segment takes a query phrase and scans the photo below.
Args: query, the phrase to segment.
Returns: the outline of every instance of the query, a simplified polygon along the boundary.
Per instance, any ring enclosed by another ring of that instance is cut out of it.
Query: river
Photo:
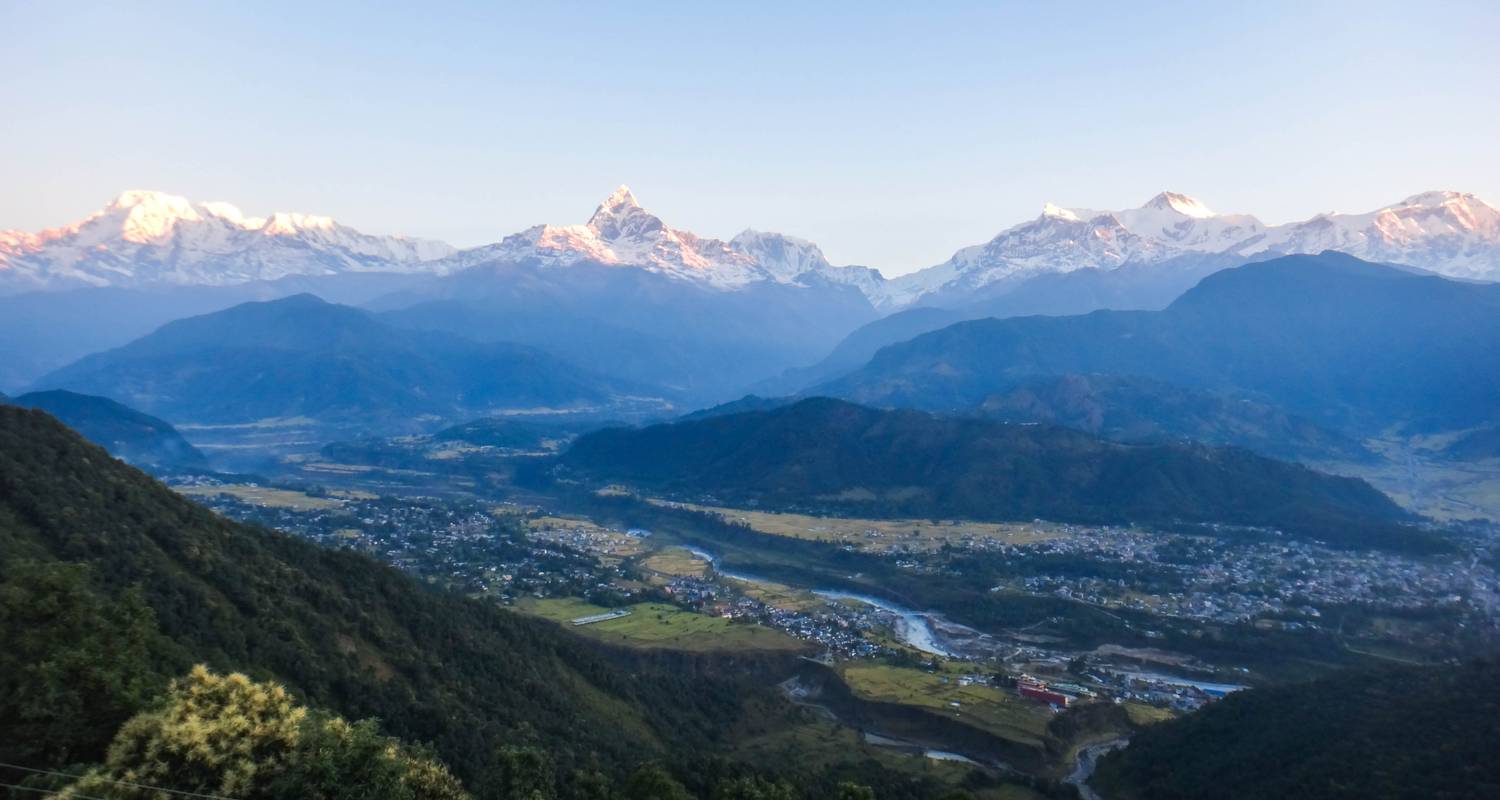
[[[812,589],[813,594],[830,600],[851,600],[869,605],[893,615],[897,619],[893,629],[898,639],[909,646],[926,653],[947,657],[954,656],[953,652],[942,644],[932,624],[933,620],[947,621],[938,614],[915,611],[877,597],[835,589]],[[699,558],[708,561],[718,575],[736,580],[765,583],[771,582],[759,577],[723,569],[716,555],[697,547],[688,547],[689,551]]]
[[[1083,747],[1079,750],[1074,770],[1063,780],[1077,789],[1082,800],[1103,800],[1102,796],[1087,783],[1097,767],[1099,758],[1105,754],[1126,745],[1129,740],[1121,738]]]

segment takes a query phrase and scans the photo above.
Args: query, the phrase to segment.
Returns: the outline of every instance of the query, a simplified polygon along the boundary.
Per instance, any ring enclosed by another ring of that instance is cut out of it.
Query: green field
[[[921,707],[948,716],[1006,739],[1030,746],[1043,746],[1046,725],[1053,715],[1043,705],[1024,700],[994,687],[979,685],[960,686],[958,673],[951,671],[932,673],[921,670],[877,664],[860,663],[847,665],[840,671],[844,681],[856,695],[869,700]]]
[[[724,618],[687,611],[667,604],[645,603],[627,606],[632,615],[576,627],[570,622],[578,618],[605,613],[611,610],[576,598],[529,599],[517,604],[516,609],[558,622],[571,631],[606,642],[638,647],[704,652],[747,649],[795,652],[807,649],[806,643],[764,626],[734,622]]]

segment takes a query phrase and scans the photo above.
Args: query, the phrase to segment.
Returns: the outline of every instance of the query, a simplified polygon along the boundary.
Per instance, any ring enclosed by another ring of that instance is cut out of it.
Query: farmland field
[[[1066,536],[1061,526],[1047,523],[986,523],[954,520],[876,519],[825,517],[799,514],[767,512],[688,504],[672,504],[679,507],[720,515],[732,522],[741,522],[764,534],[851,545],[868,552],[885,552],[895,549],[923,552],[935,551],[946,545],[958,546],[978,540],[992,540],[997,543],[1020,545]]]
[[[656,648],[702,652],[749,649],[794,652],[807,649],[804,643],[778,631],[758,625],[734,622],[724,618],[697,613],[660,603],[644,603],[628,606],[631,615],[586,625],[574,626],[571,621],[578,618],[607,613],[610,609],[575,598],[529,599],[516,605],[516,609],[558,622],[571,631],[607,642],[635,647]]]
[[[343,503],[341,499],[329,497],[314,497],[301,492],[242,484],[226,484],[228,485],[181,487],[178,491],[189,496],[208,497],[223,495],[229,495],[248,503],[261,506],[287,508],[300,511],[321,510],[341,507]]]
[[[1009,740],[1028,745],[1042,746],[1046,725],[1053,715],[1043,705],[1022,699],[994,687],[975,684],[963,686],[956,665],[936,674],[922,670],[875,664],[850,664],[841,670],[844,681],[855,694],[869,700],[921,707],[961,721]]]

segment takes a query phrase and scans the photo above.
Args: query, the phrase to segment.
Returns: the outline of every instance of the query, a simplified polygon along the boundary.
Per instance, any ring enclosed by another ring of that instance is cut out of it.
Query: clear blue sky
[[[1324,2],[1267,3],[1093,4],[530,3],[507,9],[452,4],[174,3],[0,2],[0,188],[0,228],[36,229],[77,219],[125,188],[152,188],[237,204],[250,213],[289,210],[324,213],[371,232],[400,232],[478,245],[535,223],[583,221],[599,199],[623,182],[672,225],[726,238],[748,226],[815,239],[836,263],[864,263],[894,274],[933,263],[1039,211],[1043,201],[1098,208],[1136,206],[1163,188],[1194,194],[1219,211],[1250,211],[1273,223],[1328,210],[1363,211],[1428,188],[1460,188],[1500,204],[1500,3]]]

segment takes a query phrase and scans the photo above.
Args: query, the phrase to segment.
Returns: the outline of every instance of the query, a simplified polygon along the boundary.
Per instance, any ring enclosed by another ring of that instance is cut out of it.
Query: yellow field
[[[1124,702],[1123,705],[1131,722],[1138,725],[1148,725],[1169,720],[1174,718],[1178,715],[1169,709],[1157,707],[1137,702]]]
[[[793,652],[808,649],[805,643],[770,628],[687,611],[666,604],[646,603],[627,606],[632,615],[581,626],[571,625],[573,619],[611,611],[575,598],[532,599],[517,603],[516,609],[561,623],[568,630],[606,642],[636,647],[703,652],[730,650],[767,650]]]
[[[219,486],[181,487],[177,491],[188,496],[211,497],[221,495],[230,495],[248,503],[270,507],[290,508],[296,510],[321,510],[340,507],[344,504],[341,499],[313,497],[300,492],[256,486],[231,484]]]
[[[961,686],[957,672],[950,670],[938,673],[878,664],[852,663],[841,670],[844,681],[855,694],[866,699],[921,707],[948,716],[1012,741],[1033,746],[1042,746],[1046,725],[1053,715],[1040,704],[1028,702],[993,687],[978,685]]]
[[[703,578],[709,571],[709,562],[696,556],[688,549],[677,547],[669,547],[655,552],[639,563],[644,568],[668,577],[686,577]]]
[[[528,533],[535,539],[564,545],[602,557],[620,559],[635,557],[645,552],[647,548],[640,538],[604,528],[588,520],[549,516],[543,516],[527,520]]]
[[[987,523],[964,521],[940,521],[905,519],[872,519],[812,516],[799,514],[767,512],[677,503],[670,505],[720,515],[731,521],[742,522],[759,532],[779,536],[852,545],[869,552],[886,552],[892,550],[923,552],[936,550],[948,544],[958,547],[987,539],[998,543],[1021,545],[1065,536],[1060,527],[1046,523]],[[650,500],[657,504],[668,505],[665,501]]]
[[[823,607],[828,601],[815,595],[810,591],[768,581],[751,581],[739,579],[728,579],[747,596],[769,606],[792,611],[810,611]]]

